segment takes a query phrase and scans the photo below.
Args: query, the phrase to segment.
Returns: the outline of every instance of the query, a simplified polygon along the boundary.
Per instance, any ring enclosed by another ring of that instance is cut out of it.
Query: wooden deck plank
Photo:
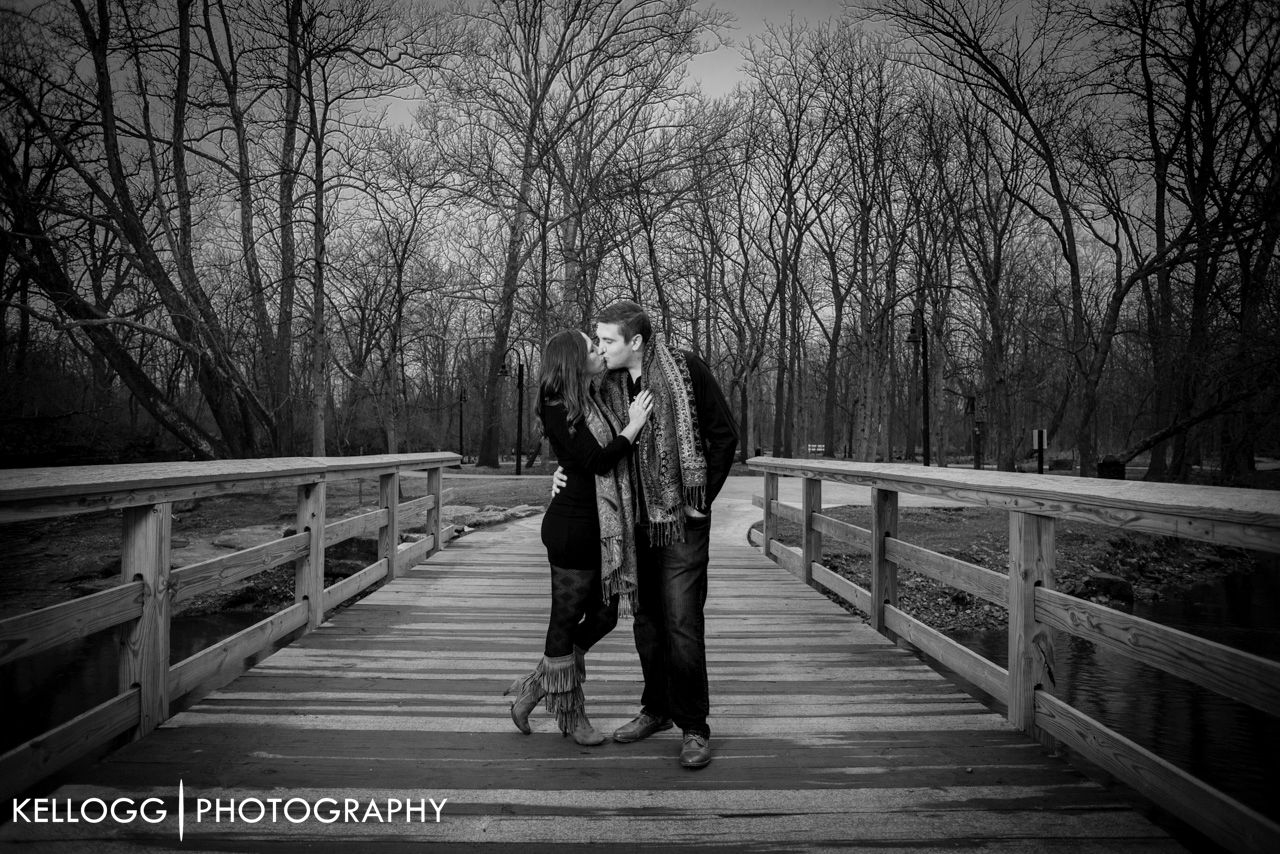
[[[1134,809],[1031,741],[926,666],[748,547],[713,546],[707,614],[714,762],[697,773],[678,768],[679,733],[667,732],[635,744],[583,748],[560,736],[544,710],[534,712],[532,737],[514,731],[501,691],[539,658],[549,600],[545,557],[532,526],[471,534],[350,608],[140,740],[76,775],[54,795],[76,805],[89,798],[163,798],[170,812],[159,824],[9,824],[0,830],[0,843],[58,842],[58,850],[126,851],[177,848],[177,781],[187,795],[184,851],[317,848],[391,851],[433,843],[466,850],[560,851],[619,846],[629,850],[702,851],[846,850],[855,845],[912,853],[966,847],[989,852],[1183,851]],[[428,822],[193,822],[195,798],[271,799],[448,799],[438,824],[428,804]],[[623,622],[588,657],[587,701],[596,726],[610,730],[636,713],[641,683],[629,622]]]

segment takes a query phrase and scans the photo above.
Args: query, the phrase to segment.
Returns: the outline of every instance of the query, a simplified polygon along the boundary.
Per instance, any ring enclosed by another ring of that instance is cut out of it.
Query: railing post
[[[441,507],[443,495],[442,484],[442,475],[443,467],[437,464],[428,470],[428,492],[435,497],[435,505],[430,511],[427,522],[427,530],[433,538],[433,543],[426,555],[429,556],[439,551],[442,547],[442,542]]]
[[[138,724],[132,736],[136,739],[146,735],[167,718],[169,707],[168,677],[170,646],[170,618],[171,610],[169,580],[171,545],[171,503],[126,507],[123,511],[123,530],[121,560],[121,575],[124,582],[142,581],[145,587],[142,615],[131,624],[122,627],[119,678],[122,692],[138,686],[140,694],[140,711]]]
[[[802,546],[802,566],[801,579],[807,584],[812,585],[812,563],[821,563],[823,543],[821,532],[814,528],[813,515],[822,511],[822,482],[821,478],[805,477],[803,483],[802,501],[803,519]]]
[[[773,507],[778,497],[778,474],[771,472],[764,472],[763,497],[764,513],[762,530],[763,536],[763,552],[764,556],[772,559],[771,544],[772,540],[776,538],[777,519],[773,511]]]
[[[897,579],[896,566],[885,557],[885,539],[896,536],[898,521],[898,495],[896,491],[872,488],[871,565],[871,626],[882,634],[889,635],[885,623],[884,604],[897,605]]]
[[[1034,694],[1047,677],[1052,682],[1053,650],[1047,627],[1035,620],[1034,597],[1037,586],[1052,589],[1055,558],[1055,523],[1054,518],[1019,512],[1010,512],[1010,544],[1008,600],[1008,672],[1009,678],[1007,716],[1010,723],[1033,737],[1038,737],[1034,725]]]
[[[386,524],[379,529],[378,540],[378,558],[387,560],[387,581],[397,577],[397,563],[396,559],[399,541],[398,509],[399,505],[399,470],[379,476],[379,507],[388,510]]]
[[[308,619],[304,631],[310,631],[318,627],[323,620],[324,554],[325,550],[324,534],[326,510],[326,483],[322,480],[317,482],[298,486],[297,519],[296,528],[299,532],[306,531],[310,533],[309,549],[307,555],[295,561],[295,603],[306,601],[308,605]]]

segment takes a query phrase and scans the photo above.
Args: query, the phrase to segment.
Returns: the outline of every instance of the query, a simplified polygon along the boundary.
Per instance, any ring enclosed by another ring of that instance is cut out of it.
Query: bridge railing
[[[441,547],[440,505],[442,468],[461,461],[455,453],[430,453],[352,457],[296,458],[31,469],[0,471],[0,523],[22,522],[104,510],[122,511],[121,576],[118,586],[0,621],[0,664],[27,657],[74,639],[115,628],[97,639],[101,643],[120,641],[118,695],[0,755],[0,796],[8,798],[123,735],[140,738],[169,717],[171,704],[202,684],[240,672],[245,659],[267,649],[294,631],[318,628],[325,614],[371,585],[422,561]],[[171,527],[173,502],[280,488],[297,488],[296,534],[171,570]],[[177,663],[170,664],[170,622],[175,609],[193,598],[244,581],[261,572],[291,562],[295,566],[294,604]],[[379,509],[332,522],[326,519],[326,484],[337,480],[378,477]],[[332,586],[324,587],[324,552],[335,543],[377,532],[378,560]],[[401,473],[425,471],[428,495],[404,502],[399,501]],[[420,540],[401,544],[400,530],[421,525],[428,533]]]
[[[747,465],[764,473],[764,492],[755,502],[764,508],[764,553],[812,585],[833,592],[869,616],[871,626],[890,638],[903,640],[1005,704],[1010,723],[1047,744],[1055,739],[1233,851],[1280,852],[1280,825],[1043,690],[1043,677],[1053,666],[1048,629],[1058,629],[1271,714],[1280,716],[1280,663],[1055,591],[1055,519],[1064,518],[1263,551],[1280,552],[1280,495],[1273,491],[1212,488],[912,466],[755,457]],[[949,499],[962,504],[1007,510],[1009,517],[1009,569],[1006,575],[898,539],[898,496],[902,493]],[[1008,670],[977,654],[898,608],[897,571],[901,566],[1008,609]],[[822,481],[870,486],[872,528],[861,528],[822,514]],[[870,591],[831,571],[821,561],[824,536],[870,552]],[[802,477],[802,507],[781,504],[778,499],[778,476]],[[775,536],[779,518],[801,525],[801,547],[784,546]]]

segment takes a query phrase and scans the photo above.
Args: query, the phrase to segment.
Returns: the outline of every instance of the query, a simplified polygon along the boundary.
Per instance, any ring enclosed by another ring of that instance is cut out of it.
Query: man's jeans
[[[634,617],[634,635],[645,682],[642,703],[645,710],[656,716],[670,716],[678,727],[708,736],[709,695],[705,647],[703,611],[707,595],[707,578],[710,516],[696,519],[686,518],[686,542],[657,547],[649,546],[647,531],[637,530],[638,604]]]

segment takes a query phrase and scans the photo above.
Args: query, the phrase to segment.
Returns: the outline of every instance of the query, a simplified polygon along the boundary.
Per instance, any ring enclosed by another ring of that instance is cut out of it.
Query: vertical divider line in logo
[[[178,802],[179,834],[179,841],[183,841],[184,831],[185,805],[183,781],[180,779],[179,783]]]

